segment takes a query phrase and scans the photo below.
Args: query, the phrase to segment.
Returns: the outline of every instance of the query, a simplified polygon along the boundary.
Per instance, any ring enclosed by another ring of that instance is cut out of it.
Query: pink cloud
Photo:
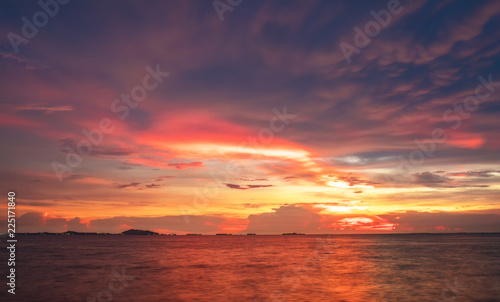
[[[204,167],[204,166],[203,162],[186,162],[188,163],[182,162],[177,162],[175,163],[169,163],[168,166],[170,167],[174,167],[177,169],[198,168]]]

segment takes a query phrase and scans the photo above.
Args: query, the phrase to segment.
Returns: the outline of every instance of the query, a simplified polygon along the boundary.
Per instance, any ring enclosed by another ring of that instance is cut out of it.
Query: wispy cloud
[[[228,188],[242,190],[253,189],[258,188],[262,188],[273,187],[273,185],[242,185],[227,183],[224,184],[228,187]]]
[[[204,167],[203,162],[178,162],[174,163],[169,163],[168,166],[170,167],[174,167],[177,169],[198,168],[203,167]]]

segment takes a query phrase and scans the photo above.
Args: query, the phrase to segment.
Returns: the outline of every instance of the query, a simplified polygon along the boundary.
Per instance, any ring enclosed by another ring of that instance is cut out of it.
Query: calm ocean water
[[[317,236],[49,236],[19,236],[17,262],[17,291],[15,298],[5,295],[6,289],[5,282],[0,296],[2,301],[234,301],[483,301],[500,301],[500,234],[466,235],[461,234],[433,235],[347,235]],[[2,260],[7,256],[2,251]]]

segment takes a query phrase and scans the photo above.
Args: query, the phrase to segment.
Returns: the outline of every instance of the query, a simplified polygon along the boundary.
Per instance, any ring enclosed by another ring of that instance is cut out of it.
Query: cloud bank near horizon
[[[350,215],[320,212],[318,208],[292,205],[283,205],[273,211],[250,215],[247,219],[236,219],[229,217],[200,215],[184,216],[179,215],[154,217],[141,217],[125,216],[83,221],[77,217],[71,219],[52,217],[48,217],[41,213],[27,213],[19,218],[19,232],[63,232],[67,231],[88,232],[105,232],[118,233],[130,229],[140,229],[157,231],[161,233],[192,233],[213,234],[222,232],[237,233],[278,234],[289,232],[295,232],[311,234],[348,233],[405,233],[412,232],[416,233],[471,232],[497,232],[500,225],[500,214],[486,213],[470,213],[424,212],[410,211],[377,215]]]

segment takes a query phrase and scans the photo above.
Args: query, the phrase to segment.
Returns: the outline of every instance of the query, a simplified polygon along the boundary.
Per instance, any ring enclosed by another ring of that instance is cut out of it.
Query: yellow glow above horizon
[[[315,208],[322,208],[328,211],[333,212],[349,212],[355,210],[365,210],[369,207],[363,206],[352,206],[348,205],[344,206],[339,206],[321,205],[316,205]]]
[[[273,148],[256,148],[237,145],[211,144],[178,144],[174,146],[183,151],[193,152],[201,154],[217,155],[240,154],[247,154],[257,156],[273,157],[294,159],[304,161],[310,161],[309,152],[303,150],[297,149]]]
[[[324,175],[322,179],[326,179],[325,184],[331,187],[342,188],[367,188],[374,189],[374,187],[369,185],[361,184],[356,184],[352,185],[346,181],[340,180],[335,177],[333,177],[329,175]]]

